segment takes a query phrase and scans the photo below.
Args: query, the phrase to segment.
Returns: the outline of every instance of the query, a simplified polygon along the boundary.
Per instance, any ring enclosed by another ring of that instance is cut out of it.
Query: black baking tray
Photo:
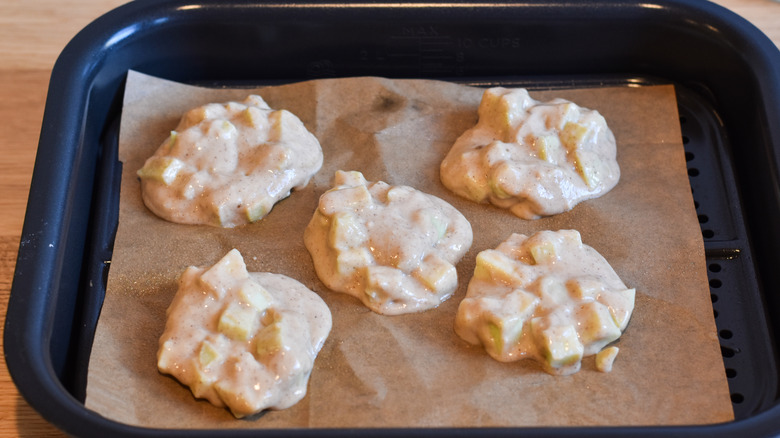
[[[43,417],[72,436],[250,436],[258,430],[164,430],[140,428],[117,423],[86,409],[83,403],[91,340],[104,294],[116,227],[121,166],[117,159],[117,137],[125,75],[129,69],[177,81],[210,86],[260,85],[329,77],[372,76],[443,79],[478,85],[513,85],[540,88],[675,84],[690,180],[705,246],[712,302],[736,420],[724,424],[658,427],[519,428],[483,429],[370,429],[375,436],[482,436],[486,434],[513,436],[780,436],[780,372],[778,356],[780,333],[780,78],[780,52],[769,39],[749,23],[722,7],[700,0],[651,1],[395,2],[326,3],[322,2],[292,3],[158,0],[137,1],[115,9],[86,27],[65,47],[53,70],[5,325],[4,350],[8,369],[21,394]],[[264,436],[340,436],[365,434],[366,430],[262,430]]]

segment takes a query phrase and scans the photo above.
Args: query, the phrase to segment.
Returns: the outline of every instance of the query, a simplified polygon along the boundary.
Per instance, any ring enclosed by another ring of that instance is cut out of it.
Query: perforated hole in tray
[[[751,319],[751,315],[763,312],[759,301],[750,299],[750,288],[757,288],[754,269],[750,261],[748,242],[744,225],[740,219],[740,206],[724,143],[727,139],[714,114],[709,114],[688,98],[678,96],[682,137],[694,202],[704,241],[710,292],[718,335],[735,418],[739,420],[747,418],[765,409],[769,399],[766,388],[768,383],[756,365],[762,358],[761,345],[754,341],[755,337],[762,337],[761,328]]]

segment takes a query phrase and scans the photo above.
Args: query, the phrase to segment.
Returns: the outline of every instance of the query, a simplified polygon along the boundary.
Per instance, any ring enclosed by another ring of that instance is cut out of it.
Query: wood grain
[[[32,172],[51,69],[57,57],[70,39],[81,29],[97,17],[123,3],[123,0],[0,0],[0,121],[0,228],[0,315],[5,317]],[[0,437],[45,437],[64,436],[61,432],[41,418],[20,396],[7,372],[4,355],[0,367]],[[747,19],[767,35],[780,48],[780,2],[772,0],[717,0],[716,3],[728,8]]]

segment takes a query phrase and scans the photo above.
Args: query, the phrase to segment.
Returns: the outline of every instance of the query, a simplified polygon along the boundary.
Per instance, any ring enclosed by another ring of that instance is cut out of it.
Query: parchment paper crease
[[[252,90],[194,88],[132,72],[128,74],[120,134],[120,160],[124,163],[119,224],[105,302],[99,320],[89,369],[87,407],[109,418],[134,425],[171,428],[394,427],[705,424],[731,420],[733,416],[708,289],[702,240],[688,181],[673,87],[669,86],[605,88],[535,92],[531,96],[543,100],[561,96],[603,114],[616,135],[622,176],[616,188],[601,198],[585,202],[569,212],[535,221],[524,221],[503,210],[458,198],[443,187],[438,178],[439,163],[457,136],[474,123],[482,90],[445,82],[367,78],[322,80]],[[322,296],[333,313],[333,330],[315,364],[306,397],[294,407],[237,421],[225,410],[194,399],[188,389],[156,370],[157,341],[164,327],[166,309],[176,289],[176,277],[189,265],[211,265],[234,246],[242,252],[251,271],[273,271],[294,277]],[[500,363],[455,336],[452,326],[458,303],[464,297],[477,252],[495,246],[513,232],[529,234],[541,229],[579,229],[585,242],[601,252],[628,286],[637,288],[636,312],[618,344],[620,351],[611,373],[596,372],[592,358],[585,359],[581,372],[564,378],[548,375],[532,362]],[[473,246],[458,266],[460,286],[455,296],[436,309],[422,313],[391,317],[373,314],[353,298],[327,290],[316,277],[301,235],[336,169],[361,170],[368,179],[412,186],[449,201],[471,221],[475,237]],[[155,217],[143,205],[135,172],[169,134],[185,110],[206,103],[242,99],[249,93],[258,93],[274,108],[295,112],[322,143],[326,163],[306,189],[294,192],[259,223],[233,229],[172,224]]]

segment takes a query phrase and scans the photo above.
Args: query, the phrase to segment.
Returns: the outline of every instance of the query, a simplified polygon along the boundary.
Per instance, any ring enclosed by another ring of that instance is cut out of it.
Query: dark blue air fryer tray
[[[89,350],[103,297],[116,226],[121,166],[115,155],[125,73],[130,69],[173,80],[204,85],[260,85],[320,78],[369,75],[399,78],[434,78],[474,84],[504,84],[538,88],[675,84],[690,179],[705,245],[711,294],[736,420],[725,424],[701,426],[480,429],[372,429],[377,436],[482,436],[487,433],[505,436],[780,436],[778,341],[780,331],[780,51],[753,26],[727,10],[701,0],[599,1],[400,3],[268,3],[210,0],[204,2],[136,1],[106,14],[79,33],[63,51],[53,70],[5,328],[4,342],[7,365],[21,394],[43,417],[69,434],[80,436],[248,436],[258,431],[153,430],[121,425],[87,410],[83,404]],[[362,434],[361,430],[263,430],[263,436],[341,436]]]

